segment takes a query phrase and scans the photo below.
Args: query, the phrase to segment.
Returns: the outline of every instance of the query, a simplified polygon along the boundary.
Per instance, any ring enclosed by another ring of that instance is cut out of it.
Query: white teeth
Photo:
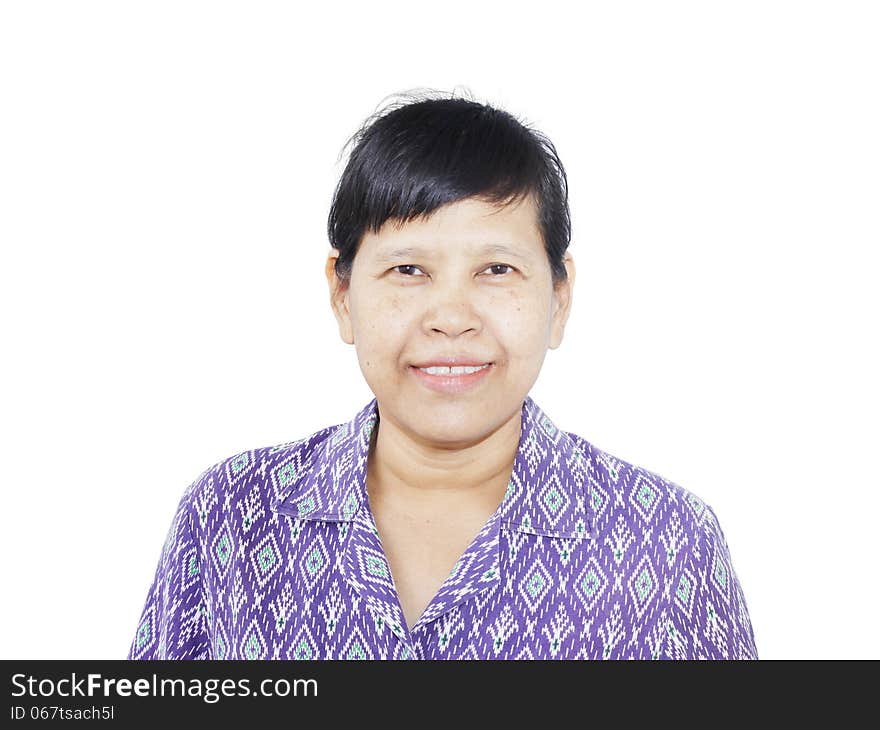
[[[459,375],[472,373],[488,367],[489,363],[481,366],[456,366],[452,367],[442,366],[434,366],[418,369],[433,375]]]

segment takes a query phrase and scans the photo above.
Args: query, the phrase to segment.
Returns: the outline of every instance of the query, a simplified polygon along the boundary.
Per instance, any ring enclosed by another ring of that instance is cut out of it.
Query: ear
[[[348,344],[354,344],[353,330],[351,322],[349,303],[349,283],[340,279],[335,270],[335,265],[340,253],[338,249],[331,247],[325,266],[325,273],[329,287],[331,307],[337,320],[341,339]]]
[[[567,251],[564,257],[564,262],[567,273],[567,280],[556,285],[553,294],[553,310],[551,324],[551,331],[549,349],[557,349],[562,341],[565,327],[570,312],[576,273],[574,261],[571,253]]]

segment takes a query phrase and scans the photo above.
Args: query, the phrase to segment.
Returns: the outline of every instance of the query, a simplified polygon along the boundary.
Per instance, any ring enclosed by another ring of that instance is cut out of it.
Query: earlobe
[[[566,253],[564,260],[568,278],[557,286],[554,296],[556,302],[551,329],[550,349],[557,349],[562,342],[565,326],[570,313],[573,296],[573,290],[576,272],[573,258],[570,253]]]
[[[340,292],[331,297],[331,305],[338,324],[340,336],[346,344],[354,344],[348,300],[348,296],[347,292]]]
[[[350,318],[348,288],[336,273],[335,267],[338,256],[338,249],[332,248],[325,265],[325,273],[328,283],[331,308],[338,324],[340,336],[346,344],[354,344]]]

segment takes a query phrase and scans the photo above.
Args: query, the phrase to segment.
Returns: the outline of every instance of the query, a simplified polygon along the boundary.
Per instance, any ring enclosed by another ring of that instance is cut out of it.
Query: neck
[[[521,408],[515,414],[486,436],[457,449],[444,449],[425,442],[388,417],[381,417],[373,431],[367,465],[369,496],[374,504],[406,505],[416,508],[423,507],[432,511],[460,511],[465,504],[492,511],[500,504],[510,479],[521,434]]]

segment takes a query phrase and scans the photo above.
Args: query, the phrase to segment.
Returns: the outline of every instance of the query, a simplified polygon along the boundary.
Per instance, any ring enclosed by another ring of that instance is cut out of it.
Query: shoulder
[[[193,528],[202,542],[209,541],[219,531],[248,532],[260,523],[274,518],[270,506],[273,501],[283,494],[296,477],[308,466],[312,454],[340,425],[336,424],[321,429],[299,439],[278,444],[257,447],[230,454],[208,466],[187,486],[182,497],[179,511],[188,510]]]
[[[660,539],[665,532],[669,541],[676,539],[672,535],[680,535],[683,541],[693,544],[696,536],[704,529],[708,520],[714,519],[714,513],[699,493],[636,462],[624,459],[575,433],[565,432],[588,463],[590,477],[590,499],[598,532],[626,528],[636,533],[652,533],[654,539]]]

